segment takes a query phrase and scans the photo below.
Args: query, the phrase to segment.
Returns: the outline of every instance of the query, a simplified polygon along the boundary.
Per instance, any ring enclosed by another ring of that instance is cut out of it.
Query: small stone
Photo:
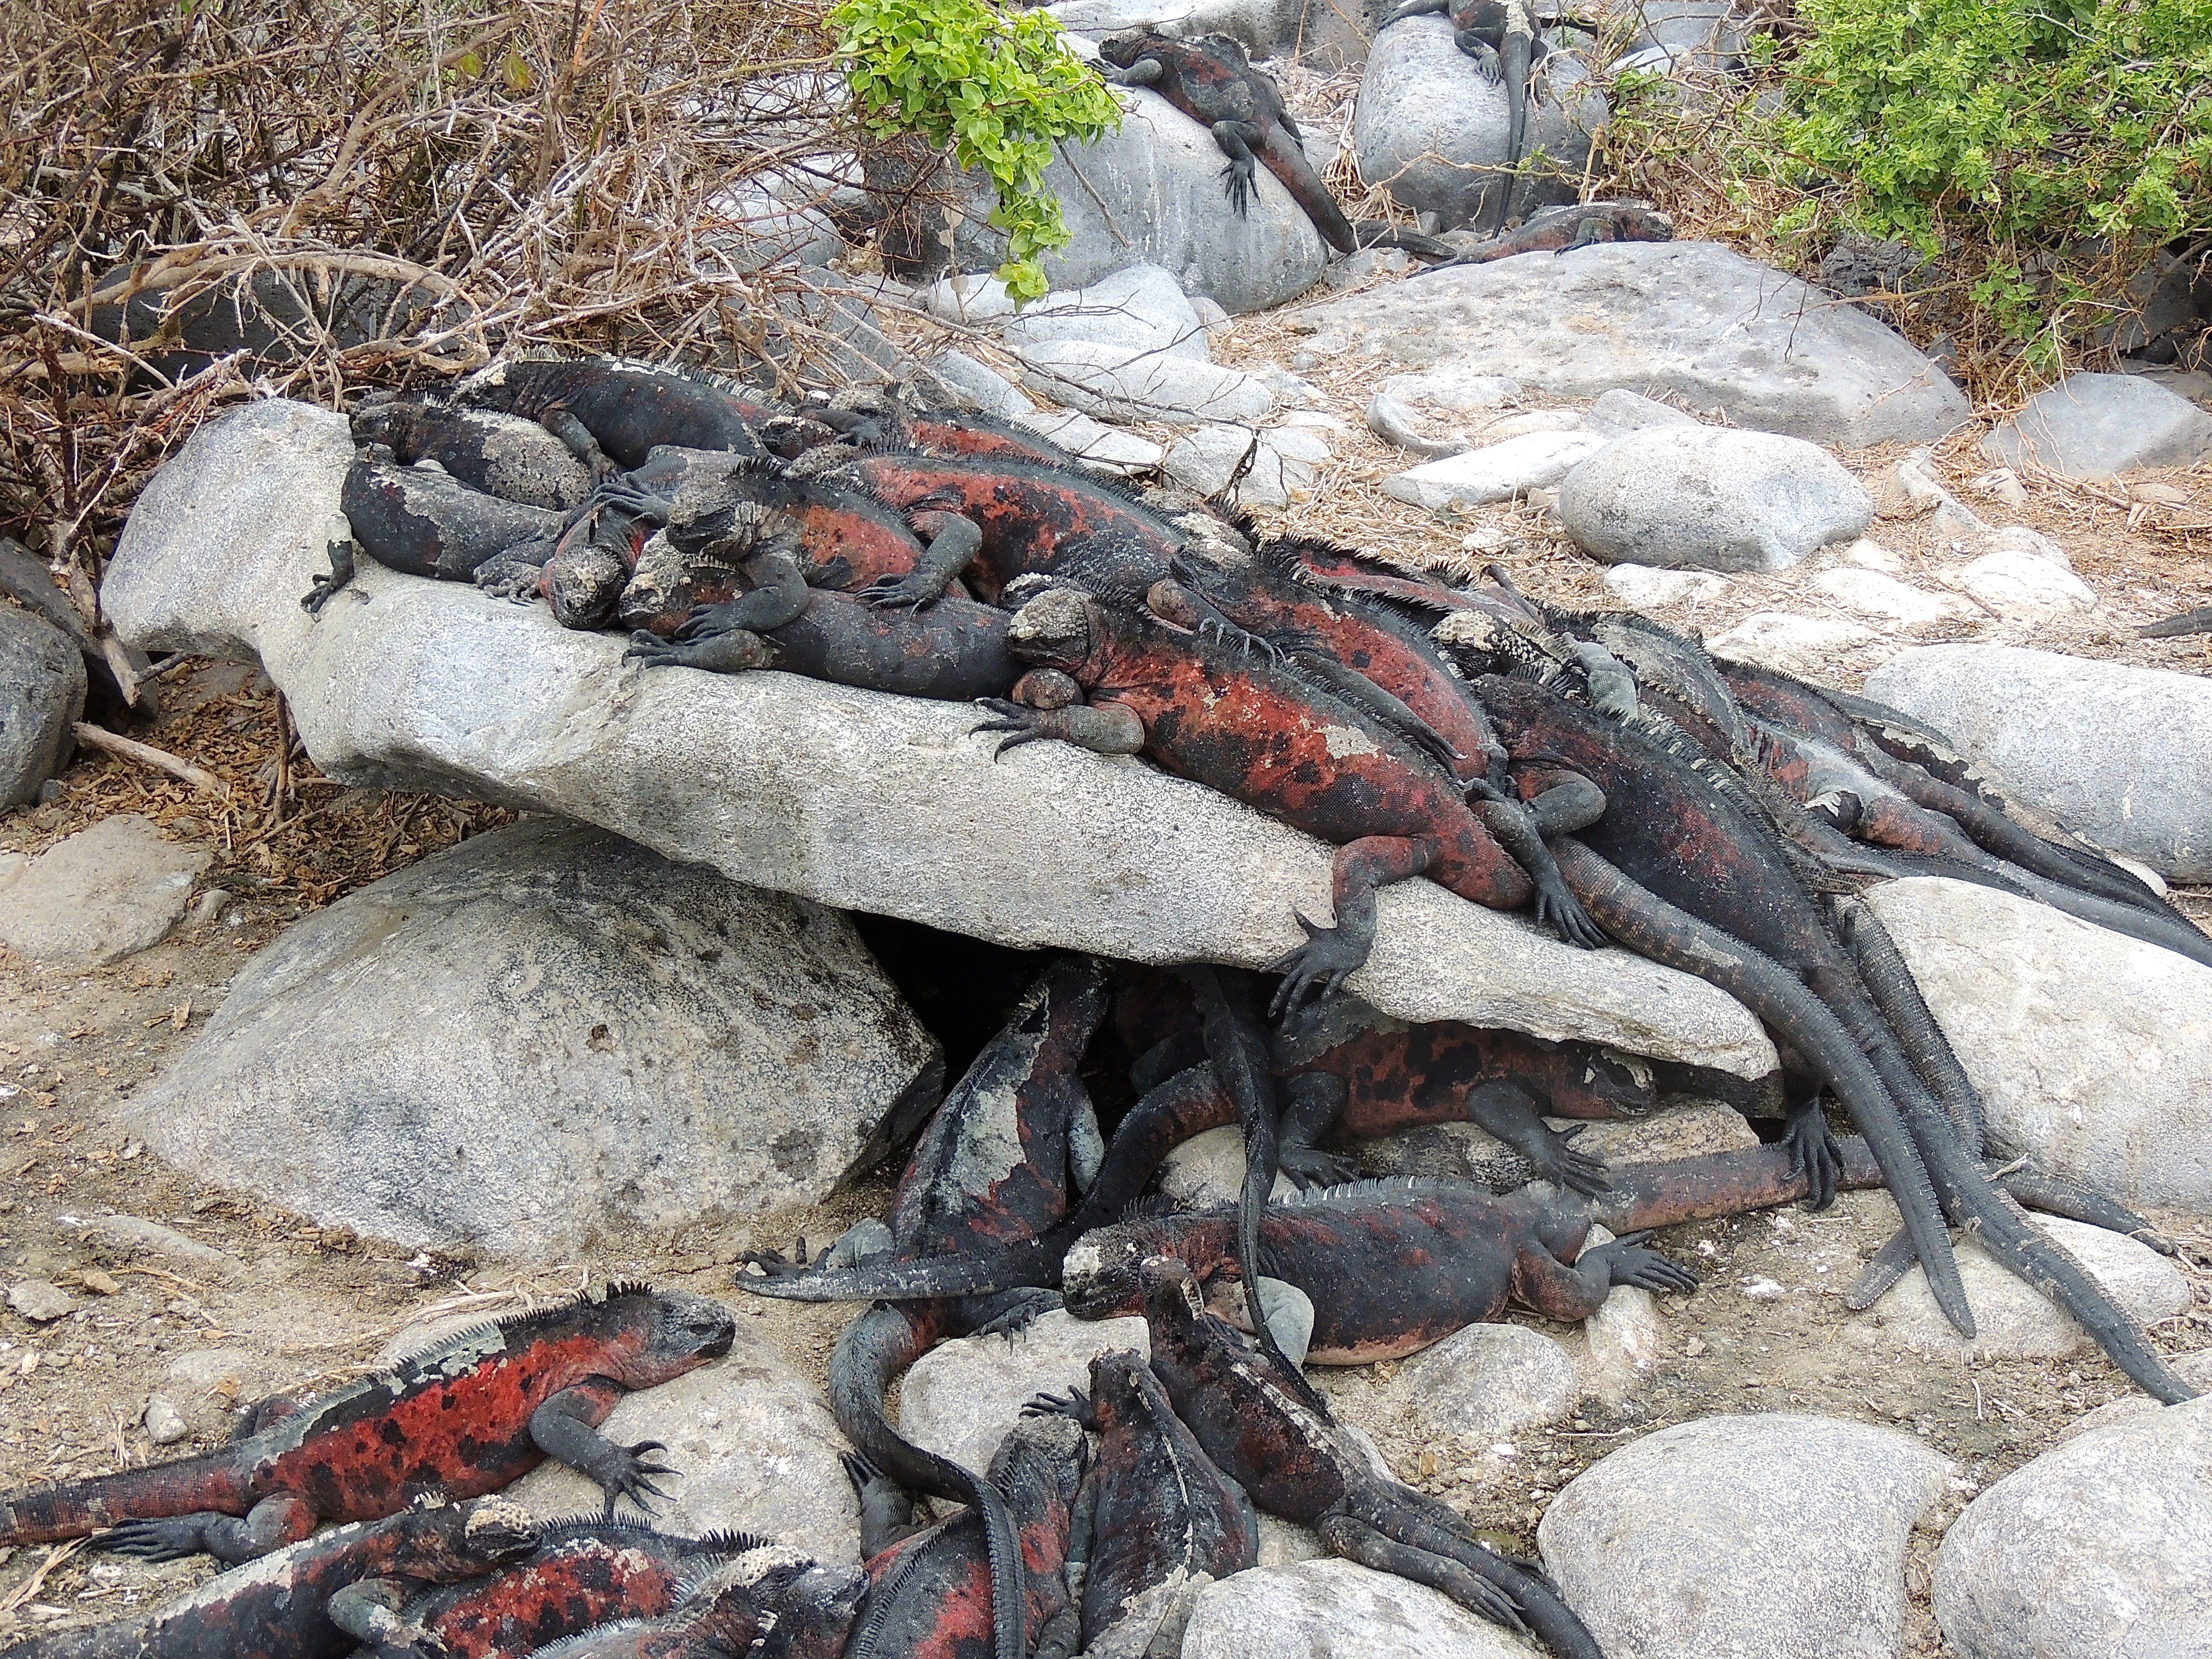
[[[1976,494],[1989,495],[2015,509],[2026,507],[2029,498],[2027,492],[2010,467],[2000,467],[1984,473],[1969,481],[1968,489]]]
[[[211,888],[203,892],[193,902],[187,918],[187,924],[193,927],[202,927],[215,921],[232,896],[227,889]]]
[[[1079,1322],[1065,1313],[1052,1310],[1012,1335],[973,1336],[941,1344],[909,1369],[902,1385],[898,1426],[915,1443],[975,1470],[986,1468],[1025,1403],[1038,1392],[1064,1393],[1070,1388],[1089,1389],[1090,1362],[1097,1353],[1124,1348],[1150,1354],[1148,1330],[1142,1318],[1127,1317],[1094,1322]]]
[[[134,813],[103,817],[20,866],[12,879],[0,873],[0,942],[37,961],[79,967],[99,966],[148,948],[164,939],[185,912],[193,883],[213,859],[210,850],[166,838],[151,821]]]
[[[1019,422],[1069,452],[1094,470],[1119,473],[1142,471],[1160,465],[1164,453],[1162,447],[1134,434],[1109,426],[1080,413],[1048,410],[1015,417]]]
[[[122,1288],[119,1282],[100,1269],[93,1268],[83,1271],[78,1277],[86,1289],[103,1297],[116,1295]]]
[[[1601,393],[1594,402],[1586,414],[1589,425],[1594,428],[1608,428],[1616,434],[1661,426],[1695,426],[1700,424],[1695,417],[1678,409],[1623,387],[1614,387]]]
[[[1832,568],[1815,574],[1814,585],[1846,607],[1863,616],[1894,622],[1906,627],[1923,627],[1973,617],[1973,607],[1953,596],[1930,593],[1897,580],[1877,570],[1853,567]]]
[[[1204,1131],[1174,1147],[1163,1160],[1157,1178],[1159,1190],[1182,1206],[1194,1208],[1208,1208],[1237,1204],[1241,1199],[1246,1164],[1240,1130],[1231,1124]],[[1270,1195],[1277,1199],[1296,1191],[1295,1186],[1279,1172]]]
[[[1909,1434],[1807,1414],[1757,1413],[1711,1417],[1655,1431],[1624,1446],[1571,1481],[1552,1503],[1537,1530],[1544,1562],[1565,1597],[1608,1655],[1757,1655],[1761,1659],[1895,1655],[1901,1641],[1905,1601],[1905,1550],[1910,1531],[1942,1492],[1949,1465]]]
[[[1255,1565],[1261,1567],[1287,1566],[1304,1561],[1328,1559],[1331,1553],[1324,1541],[1310,1528],[1262,1513],[1259,1516],[1259,1545]]]
[[[2191,1656],[2205,1652],[2205,1613],[2212,1595],[2212,1399],[2148,1409],[2079,1435],[2001,1479],[1975,1499],[1948,1529],[1936,1559],[1932,1603],[1944,1637],[1962,1659],[2015,1659],[2015,1656]]]
[[[143,1414],[143,1422],[149,1437],[155,1446],[169,1446],[180,1443],[191,1435],[190,1425],[173,1404],[162,1395],[156,1393],[149,1396]]]
[[[1492,1439],[1559,1421],[1569,1413],[1580,1393],[1574,1359],[1557,1340],[1511,1322],[1470,1325],[1402,1364],[1389,1389],[1393,1398],[1403,1398],[1409,1423],[1417,1432],[1431,1438],[1452,1434]]]
[[[2037,622],[2094,611],[2099,602],[2094,591],[2064,565],[2046,557],[2002,549],[1973,560],[1954,578],[1960,589],[2008,621]]]
[[[1820,678],[1838,654],[1875,644],[1877,636],[1864,626],[1840,620],[1801,617],[1781,612],[1764,611],[1753,614],[1706,643],[1711,653],[1732,659]]]
[[[1843,548],[1836,556],[1844,563],[1894,575],[1902,569],[1902,560],[1871,538],[1861,537]]]
[[[17,1282],[9,1288],[7,1297],[11,1309],[25,1319],[34,1323],[47,1323],[64,1318],[76,1310],[78,1304],[47,1279],[32,1279]]]
[[[1092,415],[1189,425],[1206,421],[1247,421],[1266,416],[1275,408],[1276,397],[1258,377],[1246,371],[1131,347],[1076,339],[1045,340],[1020,348],[1024,385],[1048,398]]]
[[[1126,266],[1081,289],[1050,293],[1024,307],[1000,329],[1002,343],[1018,354],[1047,342],[1079,340],[1182,359],[1208,360],[1209,349],[1204,324],[1173,276],[1156,264]]]
[[[1382,490],[1389,498],[1434,511],[1462,505],[1480,505],[1507,500],[1562,479],[1572,467],[1604,447],[1606,439],[1590,433],[1552,431],[1532,433],[1413,468],[1385,481]]]
[[[945,322],[973,324],[1012,316],[1016,309],[1002,280],[988,272],[957,273],[927,286],[919,295],[922,306],[933,316]]]
[[[1717,600],[1727,592],[1728,580],[1719,574],[1704,572],[1662,569],[1635,562],[1610,566],[1601,579],[1607,590],[1626,605],[1640,610],[1678,604],[1701,604]]]
[[[1829,543],[1856,538],[1873,522],[1873,502],[1864,489],[1824,450],[1799,438],[1693,426],[1647,427],[1620,437],[1566,473],[1561,485],[1561,522],[1579,546],[1603,561],[1731,571],[1783,569]]]

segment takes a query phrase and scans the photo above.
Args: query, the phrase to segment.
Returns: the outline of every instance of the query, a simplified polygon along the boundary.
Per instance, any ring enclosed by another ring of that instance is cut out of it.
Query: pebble
[[[43,1279],[27,1279],[9,1287],[8,1304],[16,1314],[33,1323],[48,1323],[64,1318],[77,1310],[77,1303],[50,1281]]]
[[[191,1427],[174,1405],[162,1395],[156,1393],[149,1396],[143,1413],[143,1422],[149,1437],[154,1444],[160,1446],[175,1445],[191,1435]]]
[[[2065,477],[2097,480],[2142,467],[2187,467],[2212,454],[2212,417],[2191,401],[2143,377],[2123,374],[2075,374],[2030,398],[2019,414],[1984,437],[1980,447],[1988,459],[2014,467],[2027,460]]]
[[[1239,1203],[1244,1182],[1245,1160],[1241,1131],[1234,1125],[1225,1125],[1202,1132],[1174,1147],[1163,1160],[1156,1179],[1159,1191],[1180,1205],[1194,1208],[1209,1208]],[[1288,1178],[1278,1173],[1270,1198],[1279,1198],[1297,1190]]]
[[[1710,1417],[1657,1431],[1631,1442],[1572,1480],[1549,1506],[1537,1530],[1543,1561],[1608,1656],[1758,1656],[1758,1659],[1814,1659],[1898,1653],[1905,1605],[1905,1549],[1910,1530],[1943,1491],[1950,1465],[1911,1434],[1809,1414],[1754,1413]]]
[[[1719,574],[1704,572],[1663,569],[1638,563],[1622,563],[1607,568],[1601,579],[1607,590],[1623,603],[1639,611],[1677,604],[1700,604],[1717,600],[1728,592],[1728,581]]]

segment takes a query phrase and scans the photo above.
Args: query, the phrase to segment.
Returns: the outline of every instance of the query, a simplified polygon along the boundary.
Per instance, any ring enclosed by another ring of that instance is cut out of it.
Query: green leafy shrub
[[[1970,300],[2042,369],[2125,308],[2129,279],[2143,270],[2158,244],[2212,228],[2212,0],[1799,0],[1798,16],[1812,31],[1786,69],[1785,102],[1771,135],[1800,185],[1840,196],[1838,217],[1872,235],[1905,237],[1963,276]]]
[[[1097,74],[1062,46],[1057,20],[1041,9],[1005,15],[988,0],[842,0],[827,18],[854,96],[871,134],[882,137],[912,132],[939,149],[949,146],[959,167],[981,168],[993,183],[999,203],[988,222],[1009,237],[1008,259],[999,273],[1017,301],[1036,297],[1048,289],[1038,256],[1070,240],[1058,200],[1046,189],[1043,175],[1057,139],[1093,140],[1120,125],[1121,106]]]

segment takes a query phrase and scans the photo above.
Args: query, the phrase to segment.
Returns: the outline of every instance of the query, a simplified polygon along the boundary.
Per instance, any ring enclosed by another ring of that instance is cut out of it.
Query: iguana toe
[[[151,1562],[163,1562],[181,1559],[203,1553],[204,1546],[198,1524],[191,1521],[172,1519],[145,1519],[122,1522],[98,1538],[96,1546],[104,1551]]]

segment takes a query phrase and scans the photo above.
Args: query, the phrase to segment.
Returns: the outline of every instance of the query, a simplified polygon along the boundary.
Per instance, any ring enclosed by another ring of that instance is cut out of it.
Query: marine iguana
[[[1230,162],[1222,173],[1230,201],[1238,217],[1247,216],[1256,164],[1262,163],[1278,178],[1332,247],[1347,255],[1363,246],[1390,246],[1435,258],[1449,253],[1449,248],[1434,239],[1378,222],[1352,226],[1305,155],[1298,128],[1273,81],[1252,68],[1240,41],[1221,33],[1176,40],[1152,29],[1138,29],[1109,38],[1099,45],[1100,73],[1116,83],[1149,87],[1186,115],[1206,127]]]
[[[620,358],[523,358],[495,364],[459,382],[450,393],[454,403],[500,410],[544,423],[582,457],[594,446],[622,468],[637,468],[659,446],[759,454],[760,446],[750,422],[771,412],[702,375],[674,372]]]
[[[445,1586],[407,1601],[398,1610],[399,1625],[422,1636],[405,1645],[445,1659],[486,1659],[536,1650],[600,1625],[626,1619],[653,1620],[674,1612],[702,1577],[737,1554],[766,1547],[767,1540],[740,1533],[712,1534],[700,1539],[665,1534],[638,1523],[596,1516],[543,1522],[532,1554],[491,1576]],[[380,1659],[402,1646],[389,1640],[380,1645]]]
[[[775,1608],[765,1604],[758,1586],[738,1582],[705,1590],[669,1614],[650,1619],[625,1619],[603,1624],[539,1648],[507,1650],[509,1653],[532,1652],[546,1659],[743,1659],[766,1653],[778,1620]],[[858,1594],[858,1577],[847,1569],[835,1575],[850,1595]],[[822,1650],[818,1659],[833,1659],[836,1649]]]
[[[574,455],[563,438],[543,424],[494,410],[453,406],[434,395],[373,392],[362,398],[349,418],[356,445],[380,444],[389,447],[402,465],[411,465],[427,459],[462,483],[516,503],[563,512],[577,507],[594,484],[611,474],[611,465],[594,446],[586,456]]]
[[[1585,246],[1626,241],[1660,242],[1673,240],[1674,226],[1670,217],[1642,203],[1601,202],[1561,205],[1539,210],[1516,231],[1492,238],[1409,275],[1418,276],[1455,267],[1484,264],[1525,253],[1548,251],[1559,256]]]
[[[888,1218],[888,1250],[860,1259],[858,1267],[881,1272],[903,1260],[1033,1240],[1066,1212],[1072,1187],[1088,1185],[1103,1147],[1079,1064],[1107,1010],[1103,967],[1090,957],[1066,957],[1047,969],[940,1106],[904,1171]],[[1014,1522],[995,1487],[957,1463],[913,1444],[890,1425],[885,1401],[891,1380],[942,1339],[984,1330],[1018,1328],[1054,1300],[1034,1290],[982,1301],[952,1297],[871,1307],[842,1334],[830,1363],[830,1399],[841,1428],[872,1465],[908,1488],[973,1506],[981,1513],[995,1585],[1014,1584],[1019,1553]],[[1023,1598],[1004,1594],[994,1601],[997,1659],[1021,1659],[1027,1648]],[[738,1277],[739,1288],[774,1295],[798,1270],[773,1252],[751,1258],[765,1278]]]
[[[1163,1387],[1139,1354],[1118,1349],[1092,1358],[1088,1392],[1036,1395],[1024,1409],[1025,1416],[1053,1412],[1070,1417],[1101,1437],[1084,1488],[1070,1565],[1081,1572],[1081,1636],[1085,1659],[1147,1659],[1147,1656],[1180,1652],[1183,1632],[1197,1595],[1209,1584],[1257,1564],[1257,1515],[1243,1487],[1217,1468],[1176,1414]]]
[[[1062,1416],[1025,1419],[1007,1433],[992,1460],[987,1477],[989,1489],[1000,1496],[1017,1528],[1019,1547],[1011,1575],[998,1574],[974,1512],[963,1512],[872,1554],[866,1565],[869,1589],[843,1649],[847,1659],[994,1659],[994,1616],[1002,1583],[1020,1584],[1021,1628],[1036,1633],[1023,1655],[1068,1656],[1075,1651],[1079,1616],[1066,1572],[1087,1462],[1087,1448],[1081,1425]]]
[[[362,1643],[410,1646],[424,1633],[392,1613],[415,1586],[454,1582],[492,1571],[529,1554],[538,1541],[538,1528],[518,1506],[497,1498],[457,1505],[425,1506],[331,1529],[218,1575],[156,1611],[90,1627],[34,1635],[4,1650],[8,1659],[337,1659]]]
[[[563,513],[504,500],[428,466],[400,465],[388,447],[373,444],[362,447],[341,484],[339,509],[328,544],[331,574],[317,577],[301,604],[314,614],[353,580],[356,550],[367,552],[377,563],[406,574],[452,580],[473,580],[479,569],[527,547],[541,565],[570,520]]]
[[[243,1561],[305,1536],[319,1522],[374,1519],[402,1510],[414,1490],[434,1485],[460,1498],[498,1490],[550,1455],[591,1477],[605,1492],[610,1514],[617,1498],[659,1496],[652,1478],[673,1471],[644,1458],[658,1443],[619,1446],[596,1429],[625,1393],[667,1382],[729,1352],[735,1323],[723,1307],[700,1297],[619,1282],[603,1293],[485,1324],[409,1358],[391,1370],[308,1401],[265,1401],[249,1421],[253,1431],[215,1451],[181,1460],[21,1490],[0,1498],[0,1543],[50,1542],[108,1528],[102,1547],[161,1561],[204,1551],[227,1562]]]
[[[2212,632],[2212,606],[2203,606],[2137,628],[2139,638],[2174,638],[2201,632]]]
[[[1309,941],[1274,966],[1286,975],[1274,1011],[1334,988],[1364,962],[1372,945],[1377,888],[1424,872],[1462,896],[1494,908],[1512,909],[1534,899],[1538,918],[1571,943],[1594,945],[1599,938],[1555,878],[1543,838],[1603,811],[1595,791],[1574,783],[1527,806],[1485,795],[1477,806],[1430,756],[1382,724],[1283,665],[1175,629],[1138,605],[1109,605],[1080,589],[1060,587],[1038,595],[1015,615],[1009,646],[1022,659],[1071,675],[1091,696],[1088,704],[1042,711],[999,700],[986,703],[997,717],[977,730],[1007,732],[1003,747],[1050,736],[1111,754],[1145,751],[1169,770],[1212,787],[1336,846],[1331,883],[1337,925],[1325,928],[1299,916]]]
[[[1477,1542],[1469,1525],[1452,1510],[1394,1480],[1346,1436],[1328,1413],[1304,1403],[1286,1389],[1272,1360],[1246,1346],[1226,1324],[1206,1310],[1191,1269],[1174,1259],[1153,1258],[1139,1270],[1154,1370],[1182,1419],[1218,1468],[1243,1484],[1258,1509],[1315,1528],[1334,1552],[1363,1565],[1428,1583],[1485,1619],[1541,1638],[1563,1659],[1603,1659],[1597,1644],[1539,1569],[1494,1554]]]
[[[1485,673],[1472,683],[1503,738],[1523,764],[1522,787],[1542,786],[1554,768],[1571,770],[1641,805],[1636,814],[1613,812],[1554,845],[1560,872],[1607,932],[1639,952],[1706,979],[1741,999],[1845,1105],[1881,1163],[1938,1302],[1956,1328],[1971,1335],[1973,1322],[1931,1197],[1941,1197],[1943,1213],[1977,1229],[1985,1249],[2072,1312],[2127,1374],[2167,1401],[2193,1396],[2103,1291],[2003,1198],[1914,1069],[1884,1015],[1771,836],[1710,779],[1650,739],[1528,682]]]

